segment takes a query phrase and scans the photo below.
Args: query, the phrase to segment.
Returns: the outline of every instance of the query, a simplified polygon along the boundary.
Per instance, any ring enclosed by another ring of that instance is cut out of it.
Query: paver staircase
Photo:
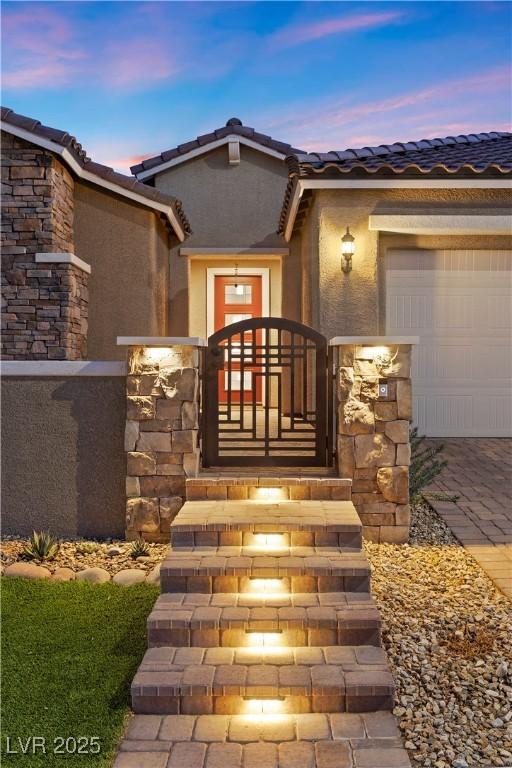
[[[361,523],[351,502],[328,499],[284,500],[212,499],[208,495],[208,483],[197,500],[199,483],[190,485],[195,500],[186,502],[171,525],[171,547],[161,570],[162,592],[148,620],[149,648],[131,686],[134,717],[116,759],[115,768],[216,768],[399,768],[410,765],[392,717],[394,686],[380,642],[380,617],[370,594],[370,567],[361,549]]]

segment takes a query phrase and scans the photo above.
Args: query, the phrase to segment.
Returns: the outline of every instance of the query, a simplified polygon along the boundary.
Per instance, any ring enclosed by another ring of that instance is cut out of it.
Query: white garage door
[[[430,436],[511,436],[512,429],[512,253],[503,251],[443,251],[402,250],[388,252],[386,259],[386,327],[388,335],[419,335],[420,343],[413,356],[413,377],[415,420],[421,432]]]

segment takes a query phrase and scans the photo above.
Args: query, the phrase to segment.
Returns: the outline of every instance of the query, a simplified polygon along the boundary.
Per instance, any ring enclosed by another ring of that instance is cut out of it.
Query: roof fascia
[[[164,214],[168,219],[180,242],[185,241],[185,232],[171,207],[157,201],[150,200],[134,191],[126,189],[114,183],[104,179],[88,171],[80,165],[68,149],[52,141],[24,129],[0,121],[0,129],[50,151],[59,156],[73,171],[79,178],[106,189],[140,204],[146,207]]]
[[[512,189],[512,179],[430,179],[426,177],[422,179],[332,179],[298,179],[290,204],[288,217],[284,234],[285,240],[289,242],[291,238],[298,209],[302,195],[305,190],[332,189],[465,189]]]
[[[278,159],[284,160],[287,155],[262,145],[257,142],[237,134],[231,134],[223,138],[203,145],[153,167],[135,174],[137,179],[142,181],[166,170],[170,168],[181,164],[231,142],[237,142],[251,148]]]

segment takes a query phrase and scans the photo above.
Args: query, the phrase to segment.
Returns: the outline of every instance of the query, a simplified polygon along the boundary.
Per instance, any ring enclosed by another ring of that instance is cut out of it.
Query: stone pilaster
[[[74,256],[73,228],[74,182],[68,171],[53,154],[2,131],[2,195],[3,199],[2,232],[2,358],[9,360],[43,359],[74,360],[86,358],[88,292],[87,287],[89,267]],[[52,256],[42,263],[39,257]]]
[[[173,344],[167,347],[129,346],[127,385],[127,416],[125,438],[125,448],[127,456],[126,505],[126,534],[128,539],[142,537],[150,541],[169,541],[170,524],[185,500],[185,478],[196,476],[199,468],[199,409],[200,403],[199,350],[195,345]]]
[[[337,447],[339,476],[352,478],[352,499],[363,523],[365,536],[371,540],[401,543],[407,541],[410,523],[409,492],[409,473],[410,457],[409,428],[412,417],[411,366],[411,345],[397,344],[383,338],[380,343],[337,343]]]

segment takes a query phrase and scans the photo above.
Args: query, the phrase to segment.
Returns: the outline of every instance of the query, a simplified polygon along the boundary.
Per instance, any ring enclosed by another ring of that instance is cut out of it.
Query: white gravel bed
[[[397,701],[395,711],[413,766],[432,766],[436,768],[465,768],[469,766],[512,766],[512,604],[494,585],[473,559],[455,539],[446,525],[428,505],[422,504],[414,510],[410,544],[402,545],[365,543],[365,549],[372,566],[372,590],[381,610],[384,628],[383,639],[397,683]]]

